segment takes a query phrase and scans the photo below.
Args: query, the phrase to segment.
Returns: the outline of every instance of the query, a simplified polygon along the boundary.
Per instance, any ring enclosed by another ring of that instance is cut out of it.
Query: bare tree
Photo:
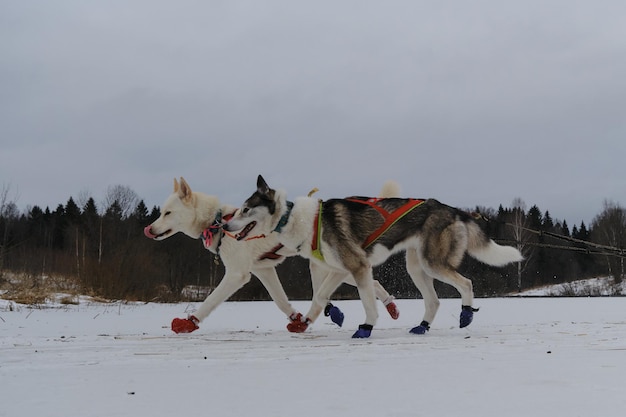
[[[108,188],[104,200],[104,205],[103,209],[106,210],[111,207],[116,202],[121,210],[123,219],[128,218],[134,211],[139,201],[137,193],[127,186],[120,185],[108,186]]]
[[[517,197],[512,201],[512,215],[511,222],[513,238],[516,243],[516,247],[524,257],[524,261],[518,262],[517,265],[517,283],[518,291],[521,291],[522,287],[522,273],[526,264],[532,255],[532,251],[530,247],[527,243],[529,238],[528,221],[526,214],[526,204],[521,198]]]
[[[616,203],[605,199],[603,211],[599,215],[594,218],[592,225],[592,241],[609,246],[622,249],[626,247],[626,210]],[[624,258],[611,256],[607,255],[606,258],[609,275],[613,277],[615,283],[620,283],[624,276],[625,271]]]
[[[76,203],[80,208],[84,208],[86,204],[87,204],[91,197],[90,193],[87,189],[83,189],[78,193],[78,197],[76,199]]]

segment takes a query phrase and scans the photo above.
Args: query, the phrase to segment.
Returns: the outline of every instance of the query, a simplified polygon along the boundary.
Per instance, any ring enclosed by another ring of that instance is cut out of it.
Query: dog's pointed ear
[[[259,175],[257,179],[257,190],[260,194],[264,195],[268,195],[269,194],[271,190],[262,176],[263,175]]]
[[[178,182],[176,178],[174,178],[174,191],[172,192],[177,193],[178,193],[180,187]]]
[[[184,201],[190,199],[192,195],[192,191],[190,187],[186,181],[183,177],[180,177],[180,186],[178,190],[178,194],[180,199]]]

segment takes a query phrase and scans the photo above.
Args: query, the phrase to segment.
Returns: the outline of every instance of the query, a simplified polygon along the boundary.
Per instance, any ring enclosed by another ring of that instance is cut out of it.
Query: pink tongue
[[[144,228],[144,232],[145,236],[151,239],[153,239],[157,237],[157,235],[154,235],[151,231],[151,225],[149,225]]]

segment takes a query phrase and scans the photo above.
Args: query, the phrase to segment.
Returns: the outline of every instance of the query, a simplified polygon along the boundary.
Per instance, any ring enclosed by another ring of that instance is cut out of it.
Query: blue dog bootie
[[[331,303],[328,303],[325,308],[324,313],[326,317],[330,316],[332,322],[336,323],[341,328],[344,321],[344,314],[339,308],[335,306]]]
[[[353,334],[352,338],[369,338],[373,329],[373,325],[363,324],[358,326],[359,327],[357,331]]]
[[[417,326],[413,328],[409,331],[410,333],[418,335],[422,335],[426,333],[430,328],[430,324],[426,321],[422,321],[419,326]]]
[[[476,308],[476,309],[471,306],[462,306],[462,310],[460,316],[460,328],[463,328],[468,326],[472,322],[473,318],[473,313],[478,311],[480,310]]]

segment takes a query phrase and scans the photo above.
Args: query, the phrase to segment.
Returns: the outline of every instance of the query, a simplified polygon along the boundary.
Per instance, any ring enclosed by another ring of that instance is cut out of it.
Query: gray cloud
[[[86,188],[99,200],[110,184],[128,185],[151,205],[160,205],[170,191],[172,178],[183,174],[193,187],[238,205],[253,189],[257,173],[263,173],[274,186],[287,188],[293,198],[317,185],[323,197],[376,193],[386,178],[400,181],[407,196],[433,197],[461,207],[509,205],[516,196],[571,224],[590,221],[601,209],[604,198],[626,203],[625,134],[626,74],[626,6],[623,2],[535,1],[511,4],[491,0],[449,3],[352,1],[304,3],[284,1],[173,2],[143,1],[94,3],[2,2],[0,15],[0,181],[20,188],[20,205],[56,206]]]

